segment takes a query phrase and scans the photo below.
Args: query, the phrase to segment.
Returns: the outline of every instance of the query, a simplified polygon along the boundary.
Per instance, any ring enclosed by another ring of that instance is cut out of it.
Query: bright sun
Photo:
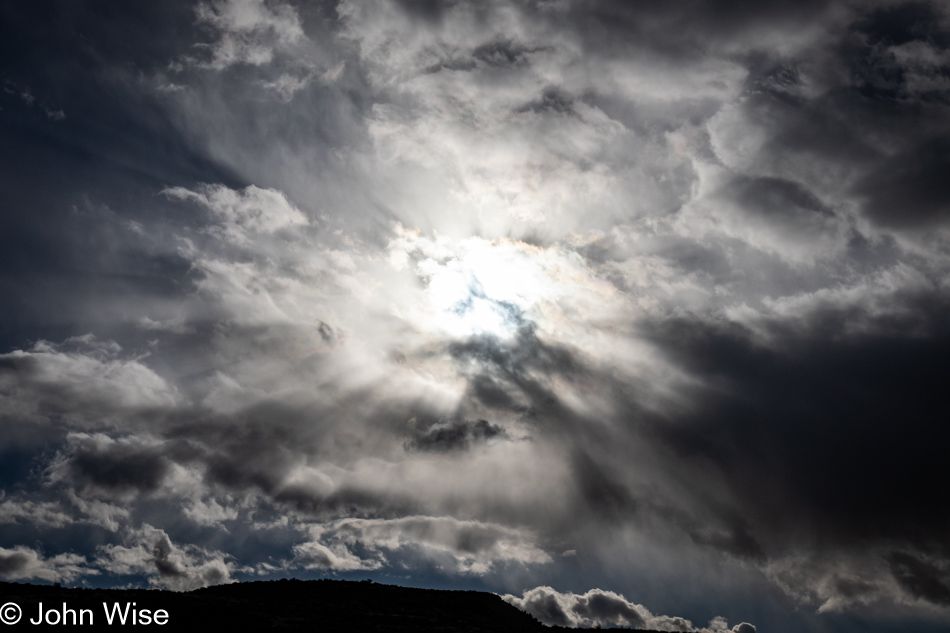
[[[422,318],[426,329],[437,331],[454,338],[486,335],[504,339],[512,338],[522,326],[549,281],[532,258],[527,244],[512,242],[492,242],[478,238],[457,241],[442,237],[430,240],[413,236],[412,244],[403,243],[404,252],[412,252],[416,259],[415,273],[425,281],[426,287]]]
[[[572,331],[575,320],[607,319],[612,310],[622,307],[614,287],[608,282],[595,276],[577,255],[555,247],[541,247],[515,240],[502,239],[491,241],[477,237],[459,240],[440,235],[424,236],[417,230],[408,230],[399,226],[396,231],[398,237],[389,243],[390,264],[399,269],[409,268],[426,286],[421,297],[414,293],[407,294],[396,309],[402,317],[414,322],[420,330],[452,338],[483,336],[512,339],[530,322],[540,336],[561,336]]]
[[[429,295],[437,314],[438,325],[443,330],[453,336],[460,337],[483,335],[489,335],[504,339],[512,336],[516,331],[521,311],[516,305],[496,298],[485,291],[485,285],[475,271],[452,271],[433,278],[429,287]]]

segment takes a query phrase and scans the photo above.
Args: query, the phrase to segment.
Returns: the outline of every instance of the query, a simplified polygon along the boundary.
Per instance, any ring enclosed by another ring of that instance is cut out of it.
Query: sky
[[[9,0],[0,11],[0,579],[94,587],[129,586],[187,590],[218,583],[290,577],[364,579],[411,586],[492,591],[549,624],[585,627],[618,625],[707,633],[939,631],[950,625],[950,410],[945,389],[950,331],[950,9],[946,3],[886,0],[716,1],[425,0],[82,2]]]

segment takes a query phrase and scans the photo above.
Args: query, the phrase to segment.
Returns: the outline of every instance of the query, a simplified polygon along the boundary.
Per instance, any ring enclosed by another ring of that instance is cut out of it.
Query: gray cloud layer
[[[916,2],[508,2],[272,2],[228,0],[107,11],[94,6],[45,12],[21,2],[5,6],[4,91],[0,96],[3,215],[0,228],[0,425],[4,471],[0,501],[0,574],[9,579],[76,580],[98,575],[180,589],[260,575],[358,573],[482,583],[550,623],[667,626],[623,593],[725,632],[726,619],[787,631],[823,626],[821,617],[890,618],[937,625],[948,618],[950,559],[942,481],[948,479],[941,372],[948,350],[948,203],[950,16],[940,3]],[[789,624],[782,615],[799,604],[824,615]]]

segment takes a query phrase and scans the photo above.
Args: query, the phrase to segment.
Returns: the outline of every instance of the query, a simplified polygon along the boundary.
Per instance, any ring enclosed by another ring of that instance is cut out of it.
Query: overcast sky
[[[614,625],[711,632],[938,631],[950,624],[950,408],[946,394],[950,337],[950,11],[946,2],[845,1],[369,1],[43,2],[13,0],[0,10],[0,579],[95,586],[138,585],[180,590],[236,580],[333,577],[496,592],[550,624]]]

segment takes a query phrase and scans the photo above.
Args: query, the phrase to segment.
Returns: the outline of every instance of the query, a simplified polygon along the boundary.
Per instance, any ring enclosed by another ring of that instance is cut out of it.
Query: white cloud
[[[192,326],[186,325],[184,317],[180,317],[164,320],[154,320],[144,315],[138,322],[137,325],[141,330],[160,332],[169,332],[177,334],[190,334],[196,332]]]
[[[107,545],[98,547],[95,565],[104,570],[117,575],[146,574],[151,585],[178,591],[187,591],[206,586],[234,582],[230,576],[232,564],[225,554],[193,545],[175,546],[164,531],[145,524],[127,535],[125,545]]]
[[[235,64],[248,64],[258,66],[269,63],[273,60],[276,53],[285,51],[306,38],[296,10],[289,4],[278,1],[267,2],[263,0],[218,0],[199,3],[195,8],[198,21],[208,25],[219,38],[209,45],[212,59],[202,64],[213,69],[220,70]]]
[[[270,81],[262,81],[261,86],[276,93],[282,101],[289,102],[297,92],[308,86],[312,79],[312,74],[306,74],[297,76],[289,73],[283,73],[277,79]]]
[[[642,605],[631,602],[621,595],[614,592],[594,588],[583,594],[563,593],[545,585],[524,591],[521,598],[510,594],[503,595],[502,599],[532,615],[546,625],[576,628],[603,628],[616,627],[698,633],[755,633],[755,627],[745,622],[729,629],[726,620],[720,616],[712,619],[707,627],[697,627],[685,618],[653,614]]]
[[[11,549],[0,547],[0,577],[7,581],[38,580],[49,582],[68,582],[85,575],[94,575],[98,572],[88,566],[85,557],[76,554],[66,553],[47,558],[40,553],[26,546],[17,546]]]
[[[17,416],[21,419],[47,420],[52,417],[81,425],[101,425],[125,413],[175,405],[180,400],[176,389],[138,359],[123,359],[119,357],[121,348],[112,341],[100,341],[89,335],[68,340],[61,345],[40,340],[28,350],[15,350],[0,356],[4,364],[0,374],[0,413]]]
[[[531,534],[501,525],[446,517],[409,516],[396,519],[344,519],[325,526],[312,526],[310,532],[315,541],[302,547],[298,555],[304,554],[322,561],[324,566],[332,564],[355,565],[357,559],[350,553],[355,546],[372,552],[373,558],[360,562],[361,568],[371,568],[379,566],[386,556],[418,557],[427,563],[450,564],[460,573],[485,574],[498,564],[513,563],[528,565],[551,563],[551,557],[534,543]]]
[[[362,559],[352,553],[343,545],[338,543],[329,547],[317,541],[309,541],[294,546],[293,550],[294,556],[293,562],[307,569],[318,569],[336,571],[370,570],[380,568],[384,562],[376,559]]]
[[[102,527],[113,532],[118,531],[123,523],[127,522],[130,516],[130,512],[128,508],[97,499],[90,499],[82,498],[73,491],[67,491],[68,500],[85,516],[85,521]]]
[[[75,520],[59,503],[55,502],[32,501],[27,499],[17,498],[11,498],[0,501],[0,523],[15,523],[20,522],[37,526],[59,528],[71,523]],[[4,495],[0,491],[0,500]]]
[[[220,222],[220,229],[225,240],[237,244],[247,244],[254,233],[272,233],[284,228],[307,225],[309,222],[306,216],[289,201],[283,193],[272,189],[262,189],[252,185],[241,191],[232,190],[222,185],[201,185],[196,192],[181,187],[167,188],[163,190],[164,195],[181,200],[191,200],[200,204],[210,210]]]

